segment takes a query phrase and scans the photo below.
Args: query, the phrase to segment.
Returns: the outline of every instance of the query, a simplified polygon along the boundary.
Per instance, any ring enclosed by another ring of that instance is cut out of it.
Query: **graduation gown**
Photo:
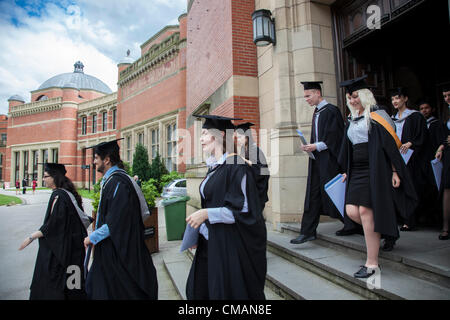
[[[30,289],[30,299],[35,300],[60,299],[58,300],[73,299],[85,299],[85,293],[84,270],[83,265],[85,253],[83,241],[87,235],[87,231],[83,225],[73,204],[69,197],[64,190],[57,189],[51,194],[43,224],[39,230],[43,233],[43,237],[39,238],[39,247],[32,281]],[[70,266],[78,266],[80,271],[80,289],[71,289],[66,286],[68,277],[76,274],[67,268]],[[57,199],[54,205],[52,210],[52,206],[55,199]]]
[[[310,197],[312,178],[312,174],[319,174],[322,208],[321,214],[327,215],[333,218],[343,219],[342,217],[324,190],[324,185],[337,175],[340,171],[337,159],[339,154],[344,128],[344,122],[341,114],[338,108],[331,104],[326,104],[320,112],[318,123],[318,137],[317,141],[321,141],[325,143],[328,148],[320,152],[314,151],[315,160],[309,158],[307,185],[304,206],[304,210],[308,211],[310,207]],[[313,165],[318,166],[318,171],[312,171]],[[311,133],[311,145],[315,142]]]
[[[203,190],[205,196],[202,200],[202,208],[210,208],[225,207],[232,211],[236,222],[232,224],[217,223],[212,225],[206,220],[209,235],[206,241],[201,234],[187,282],[186,293],[189,300],[205,299],[216,300],[230,299],[251,300],[260,300],[265,299],[264,286],[267,267],[266,256],[266,250],[267,236],[265,222],[262,214],[258,192],[251,168],[245,164],[229,164],[225,163],[217,167],[214,173],[206,183]],[[241,213],[245,199],[241,187],[241,181],[245,174],[247,178],[246,188],[248,207],[248,212]],[[238,158],[234,156],[234,163],[239,163]]]
[[[417,196],[408,171],[393,138],[383,126],[372,120],[368,137],[370,193],[375,226],[374,231],[386,236],[398,238],[399,234],[398,231],[396,215],[398,213],[406,220],[417,206]],[[347,135],[349,124],[346,124],[345,133],[339,156],[339,162],[349,178],[351,174],[352,153],[352,144]],[[399,188],[393,188],[392,183],[392,170],[391,163],[396,169],[401,181]]]
[[[129,179],[123,174],[117,173],[112,175],[103,185],[99,207],[98,219],[98,228],[107,223],[111,235],[98,243],[94,248],[94,259],[88,274],[86,285],[89,299],[157,299],[158,287],[155,268],[150,254],[144,242],[144,226],[142,220],[139,200],[135,190]]]
[[[448,127],[448,122],[443,125],[444,131],[444,138],[441,144],[445,145],[444,146],[444,149],[442,158],[443,168],[441,183],[440,193],[442,193],[444,189],[449,189],[450,187],[450,146],[447,142],[447,137],[450,136],[450,130]]]
[[[405,122],[403,128],[401,139],[402,144],[409,142],[413,143],[410,149],[414,151],[407,165],[417,193],[420,193],[424,187],[424,182],[427,178],[427,169],[428,151],[426,147],[427,139],[427,131],[426,120],[420,112],[413,112],[404,120]],[[393,120],[396,120],[395,116]]]
[[[263,211],[265,207],[265,203],[269,200],[268,195],[268,186],[269,182],[270,174],[268,167],[266,158],[265,158],[264,154],[257,145],[253,143],[249,148],[249,159],[252,163],[252,166],[251,166],[257,186],[260,201],[261,205],[261,210]],[[256,159],[252,159],[255,157],[256,155]]]

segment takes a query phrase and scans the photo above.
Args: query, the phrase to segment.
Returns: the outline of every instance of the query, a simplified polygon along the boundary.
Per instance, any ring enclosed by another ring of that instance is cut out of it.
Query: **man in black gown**
[[[85,246],[95,245],[94,259],[91,268],[88,273],[86,284],[86,289],[89,299],[98,299],[102,300],[109,299],[157,299],[158,287],[155,268],[152,259],[144,241],[144,225],[142,219],[142,212],[147,210],[146,203],[141,201],[142,195],[138,186],[133,184],[133,179],[125,173],[119,153],[119,147],[116,140],[97,145],[94,150],[95,156],[94,162],[98,171],[104,174],[101,184],[101,193],[100,202],[97,212],[96,230],[84,241]]]
[[[304,212],[301,227],[300,235],[289,242],[297,244],[316,239],[316,229],[319,223],[321,213],[344,221],[344,228],[338,231],[336,235],[346,235],[359,232],[358,227],[347,217],[343,218],[326,193],[323,186],[339,173],[339,166],[337,160],[339,153],[344,130],[344,122],[341,113],[337,107],[327,102],[322,96],[321,81],[313,82],[301,82],[304,86],[304,97],[310,106],[316,106],[312,121],[312,128],[310,144],[302,146],[302,150],[313,153],[315,160],[309,159],[307,186],[304,205]]]

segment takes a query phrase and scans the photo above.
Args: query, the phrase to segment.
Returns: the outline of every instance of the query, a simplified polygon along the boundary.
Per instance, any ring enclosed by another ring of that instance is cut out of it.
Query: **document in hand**
[[[90,245],[87,250],[85,257],[84,264],[84,275],[85,279],[86,279],[88,272],[88,268],[90,260],[91,253],[92,249],[92,246]]]
[[[436,183],[438,190],[440,190],[443,166],[442,162],[437,159],[435,159],[431,161],[431,163],[432,167]]]
[[[401,155],[405,162],[405,164],[408,164],[409,161],[414,151],[415,150],[408,149],[406,154],[401,153]]]
[[[343,218],[344,216],[345,199],[346,187],[346,182],[342,182],[342,178],[343,178],[342,174],[339,174],[327,183],[325,184],[324,188],[326,192],[342,216]]]
[[[307,145],[308,144],[303,134],[300,130],[296,129],[296,130],[300,137],[301,141],[303,145]],[[310,158],[314,160],[315,160],[315,158],[313,154],[311,152],[307,152]]]
[[[187,223],[183,238],[180,250],[180,252],[182,252],[197,244],[199,232],[199,228],[195,229],[193,228],[188,224]]]

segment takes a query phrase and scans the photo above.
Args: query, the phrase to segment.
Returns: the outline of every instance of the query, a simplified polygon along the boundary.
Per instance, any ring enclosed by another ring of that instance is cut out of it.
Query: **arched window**
[[[35,100],[37,101],[41,101],[48,100],[48,97],[45,95],[41,95]]]

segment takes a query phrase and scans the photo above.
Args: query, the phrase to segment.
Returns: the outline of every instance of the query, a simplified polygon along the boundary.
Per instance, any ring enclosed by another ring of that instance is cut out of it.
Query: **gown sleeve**
[[[53,208],[46,222],[38,229],[42,232],[44,240],[61,265],[66,266],[69,264],[71,249],[71,244],[70,233],[65,232],[69,227],[69,218],[68,220],[69,209],[66,202],[61,194],[54,196],[54,200],[49,203]]]

